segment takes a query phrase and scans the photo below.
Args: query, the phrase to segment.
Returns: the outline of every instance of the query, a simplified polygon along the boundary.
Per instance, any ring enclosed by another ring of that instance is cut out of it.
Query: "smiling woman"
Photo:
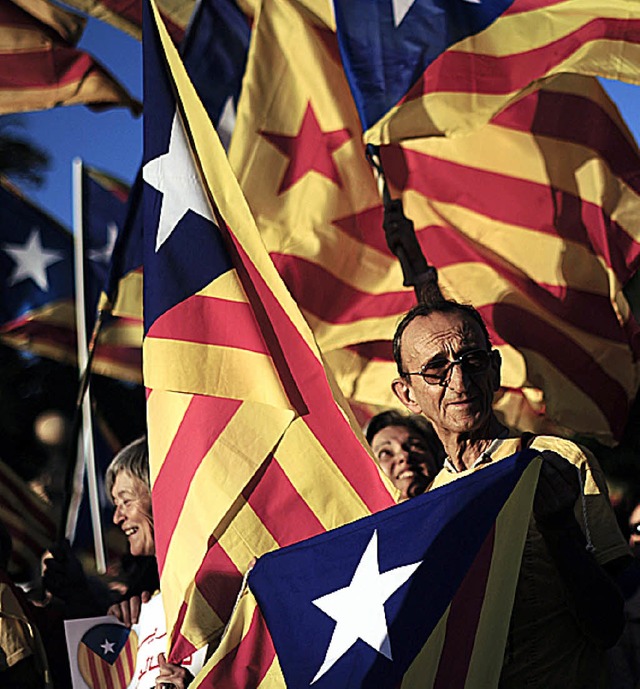
[[[155,556],[153,519],[151,509],[151,496],[149,480],[147,437],[141,437],[122,449],[114,458],[107,469],[106,476],[106,489],[115,506],[113,521],[123,532],[128,539],[131,555],[136,556]]]

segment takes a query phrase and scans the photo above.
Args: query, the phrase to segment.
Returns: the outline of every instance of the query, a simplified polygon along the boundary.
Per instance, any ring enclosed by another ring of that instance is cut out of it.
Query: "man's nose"
[[[442,385],[451,389],[457,392],[463,392],[466,388],[466,375],[461,361],[454,361],[451,366],[447,377],[442,383]]]

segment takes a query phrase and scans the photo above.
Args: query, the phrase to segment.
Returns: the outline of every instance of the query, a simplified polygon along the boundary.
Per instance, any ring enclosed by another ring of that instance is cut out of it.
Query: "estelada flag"
[[[327,373],[312,334],[270,260],[213,127],[156,12],[145,29],[145,103],[155,115],[145,121],[144,279],[146,336],[143,346],[144,381],[148,389],[147,408],[156,548],[173,658],[178,660],[218,635],[231,611],[245,571],[252,557],[364,516],[392,504],[391,490],[362,444],[362,436],[346,404]]]
[[[495,114],[524,94],[539,87],[541,81],[562,73],[575,73],[640,83],[640,8],[635,0],[510,0],[456,0],[444,3],[427,0],[392,2],[385,0],[335,0],[337,30],[344,63],[368,143],[386,143],[424,136],[464,134],[486,122]]]
[[[193,687],[351,689],[489,688],[498,686],[514,597],[540,464],[535,451],[526,450],[423,495],[366,518],[260,557],[248,577],[248,589],[241,599],[224,638]]]

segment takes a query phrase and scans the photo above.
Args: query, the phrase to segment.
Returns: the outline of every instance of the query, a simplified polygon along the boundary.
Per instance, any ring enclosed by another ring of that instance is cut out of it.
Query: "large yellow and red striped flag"
[[[640,84],[640,7],[637,0],[492,0],[442,3],[425,0],[390,2],[386,0],[335,0],[336,23],[343,58],[368,143],[386,143],[424,136],[464,134],[485,123],[494,115],[528,91],[539,88],[542,81],[564,72],[612,78]]]
[[[0,54],[0,114],[47,109],[62,105],[85,104],[95,108],[125,106],[135,114],[141,113],[141,105],[97,62],[88,54],[74,47],[84,28],[83,19],[45,0],[0,0],[0,39],[2,43]]]
[[[595,78],[568,75],[515,103],[477,133],[457,139],[425,139],[405,143],[403,148],[383,149],[383,163],[395,193],[401,193],[407,215],[415,221],[418,238],[429,263],[437,267],[443,290],[449,295],[479,308],[503,357],[502,386],[523,392],[552,420],[572,431],[597,436],[606,443],[620,438],[638,388],[639,330],[622,289],[637,270],[640,259],[640,152],[617,111]]]
[[[143,346],[144,381],[148,389],[148,423],[156,545],[173,659],[179,659],[215,637],[230,614],[243,574],[254,556],[348,522],[394,503],[391,493],[351,424],[339,394],[326,375],[314,338],[269,258],[212,125],[189,80],[154,5],[153,16],[145,27],[145,107],[155,114],[145,122],[145,219],[144,285],[146,337]]]

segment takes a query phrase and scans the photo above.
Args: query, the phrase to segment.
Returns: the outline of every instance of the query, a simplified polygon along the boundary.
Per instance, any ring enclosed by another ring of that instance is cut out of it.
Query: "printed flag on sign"
[[[438,687],[483,688],[497,686],[520,565],[539,468],[536,452],[529,449],[388,510],[260,558],[248,578],[249,592],[243,596],[226,636],[197,680],[194,687],[241,686],[245,689],[264,687],[329,688],[366,687],[381,689]],[[243,625],[250,626],[236,652],[228,653],[231,640]]]
[[[155,12],[145,27],[145,103],[155,115],[145,123],[145,187],[144,286],[146,335],[143,347],[144,380],[148,390],[148,422],[157,554],[173,659],[177,660],[216,637],[230,613],[245,570],[254,556],[303,539],[392,505],[390,490],[368,453],[340,394],[326,374],[320,354],[309,329],[269,259],[213,127],[164,28]]]
[[[9,189],[0,185],[0,338],[5,344],[69,363],[76,361],[73,262],[73,251],[71,235],[51,218]]]
[[[455,0],[443,3],[432,0],[392,1],[386,0],[335,0],[337,30],[343,59],[368,143],[386,143],[424,136],[462,134],[478,127],[529,89],[539,87],[541,80],[567,72],[639,82],[640,50],[640,13],[636,0],[610,0],[606,3],[583,0]]]
[[[84,28],[84,20],[46,0],[0,0],[0,39],[3,43],[0,58],[0,114],[47,109],[62,105],[86,104],[94,108],[125,106],[138,116],[142,108],[107,71],[89,55],[74,47]]]
[[[83,635],[77,650],[77,661],[80,672],[84,680],[90,689],[126,689],[134,676],[138,643],[136,632],[118,624],[101,623],[91,628]]]

